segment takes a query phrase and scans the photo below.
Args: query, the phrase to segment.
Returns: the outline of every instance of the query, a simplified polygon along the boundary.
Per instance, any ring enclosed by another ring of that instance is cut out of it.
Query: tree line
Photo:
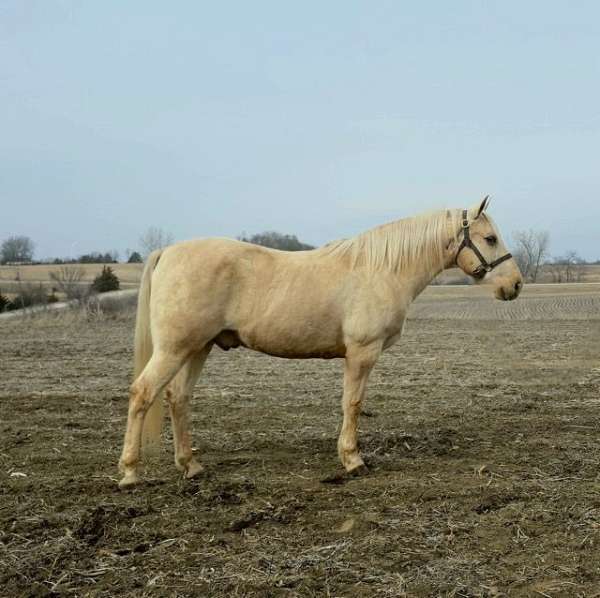
[[[115,251],[86,253],[74,258],[53,258],[38,262],[34,260],[35,245],[32,239],[26,236],[11,236],[3,241],[0,247],[0,264],[18,265],[40,263],[47,263],[59,265],[76,264],[112,264],[119,263],[119,252]],[[150,227],[139,237],[139,250],[125,250],[126,257],[124,261],[128,263],[141,263],[153,251],[171,245],[174,241],[173,235],[157,227]],[[274,231],[267,231],[248,236],[244,233],[237,238],[241,241],[282,250],[293,251],[313,249],[314,246],[301,242],[296,235],[285,234]]]
[[[550,236],[548,231],[531,230],[517,231],[512,234],[513,242],[513,254],[526,280],[534,283],[544,274],[554,282],[576,282],[582,280],[586,263],[575,251],[568,251],[564,255],[550,258]],[[282,233],[275,231],[265,231],[248,236],[245,232],[238,236],[238,240],[254,244],[286,251],[298,251],[314,249],[312,245],[300,241],[296,235]],[[35,243],[27,236],[13,236],[4,240],[0,246],[0,264],[10,264],[43,263],[34,261]],[[173,235],[157,227],[150,227],[139,238],[139,250],[126,250],[126,263],[141,263],[153,251],[174,243]],[[57,258],[43,262],[60,265],[75,264],[113,264],[119,262],[119,255],[117,251],[85,253],[76,258]]]

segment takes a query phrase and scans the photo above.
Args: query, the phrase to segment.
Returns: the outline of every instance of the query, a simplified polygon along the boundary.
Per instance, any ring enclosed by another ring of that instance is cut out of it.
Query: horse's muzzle
[[[496,298],[500,300],[507,301],[511,301],[516,299],[519,295],[523,287],[523,284],[521,280],[519,280],[511,285],[504,285],[497,288],[496,293]]]

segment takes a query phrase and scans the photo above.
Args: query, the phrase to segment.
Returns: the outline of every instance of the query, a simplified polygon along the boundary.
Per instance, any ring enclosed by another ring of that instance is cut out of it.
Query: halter
[[[456,255],[455,261],[457,261],[460,254],[463,249],[468,248],[472,250],[478,258],[480,262],[480,264],[471,274],[474,278],[481,279],[488,273],[493,270],[497,266],[513,257],[511,253],[508,253],[501,257],[490,263],[485,258],[473,242],[470,236],[470,225],[468,219],[468,210],[463,210],[462,216],[463,218],[462,223],[463,239]]]

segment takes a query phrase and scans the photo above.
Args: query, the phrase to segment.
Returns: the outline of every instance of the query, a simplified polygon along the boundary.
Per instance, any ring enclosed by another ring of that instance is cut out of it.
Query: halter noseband
[[[470,236],[470,225],[468,219],[468,210],[463,210],[462,216],[463,218],[462,223],[463,239],[456,255],[455,261],[457,261],[460,254],[463,249],[468,248],[472,250],[480,261],[480,264],[471,274],[474,278],[481,279],[488,273],[493,270],[497,266],[513,257],[511,253],[508,253],[501,257],[490,263],[486,260],[472,240]]]

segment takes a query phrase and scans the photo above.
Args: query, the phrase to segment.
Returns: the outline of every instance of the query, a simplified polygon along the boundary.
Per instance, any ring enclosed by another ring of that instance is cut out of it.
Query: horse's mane
[[[460,214],[458,210],[443,210],[387,223],[364,232],[352,238],[331,242],[320,249],[331,255],[348,256],[353,267],[362,266],[372,271],[386,269],[398,273],[412,271],[417,264],[419,269],[426,268],[433,271],[444,264],[446,247],[450,240],[455,240],[460,230]]]

